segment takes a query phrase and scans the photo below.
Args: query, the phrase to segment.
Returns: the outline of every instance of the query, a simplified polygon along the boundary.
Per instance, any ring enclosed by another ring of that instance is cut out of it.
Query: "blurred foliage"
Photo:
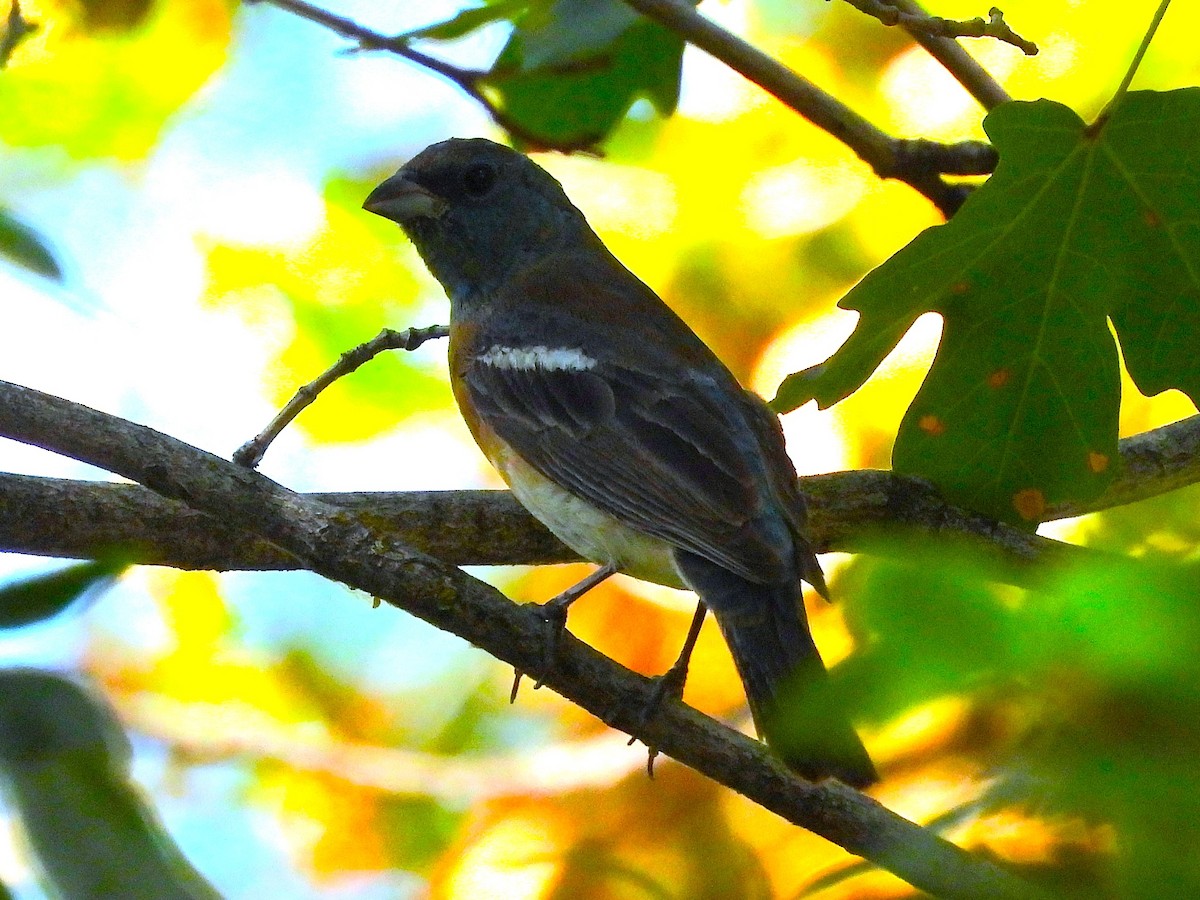
[[[650,781],[638,772],[608,789],[567,792],[551,798],[506,797],[475,809],[457,844],[446,854],[431,884],[430,898],[534,896],[558,900],[601,900],[605,898],[678,898],[682,900],[716,900],[733,897],[751,899],[772,897],[766,873],[749,847],[731,831],[721,805],[721,789],[700,776],[673,766]]]
[[[89,31],[98,31],[107,30],[120,33],[133,30],[145,21],[153,5],[153,0],[80,0],[83,13],[83,26]]]
[[[12,262],[32,272],[60,282],[63,276],[61,267],[44,238],[31,228],[25,225],[6,211],[0,207],[0,255]]]
[[[9,583],[0,587],[0,629],[17,628],[52,617],[86,598],[92,598],[112,585],[127,566],[125,562],[113,559],[78,563],[51,573]]]
[[[66,678],[32,669],[0,669],[0,782],[6,796],[21,813],[24,830],[40,868],[58,895],[67,898],[119,897],[134,900],[215,900],[219,896],[174,846],[144,799],[129,781],[129,745],[118,723],[103,703]]]
[[[143,600],[115,630],[87,625],[83,661],[130,726],[172,750],[167,772],[143,777],[154,793],[216,807],[204,774],[227,767],[245,776],[219,803],[252,815],[272,828],[253,832],[321,890],[352,893],[350,878],[399,870],[417,875],[432,897],[794,897],[823,887],[822,897],[912,897],[912,888],[663,759],[647,781],[644,749],[612,741],[595,718],[528,682],[510,707],[511,671],[442,645],[385,608],[357,626],[362,596],[312,603],[271,581],[135,570],[121,584]],[[815,637],[885,776],[878,799],[1063,893],[1092,897],[1196,896],[1198,845],[1195,573],[1199,488],[1099,515],[1055,533],[1139,562],[1033,574],[1026,590],[996,585],[985,562],[954,546],[878,545],[875,557],[828,561],[837,605],[809,598]],[[575,144],[603,150],[605,159],[541,155],[613,251],[685,317],[748,384],[769,395],[786,375],[821,363],[850,332],[852,314],[832,306],[862,276],[938,220],[928,202],[900,184],[880,182],[846,147],[698,53],[680,102],[681,43],[612,2],[496,0],[408,34],[436,52],[468,51],[436,45],[515,22],[482,82],[530,144]],[[1026,271],[986,278],[958,247],[908,267],[909,250],[850,297],[868,329],[873,310],[885,335],[852,394],[823,416],[808,407],[784,418],[798,465],[830,469],[888,465],[898,431],[897,462],[955,483],[963,471],[987,483],[970,501],[1011,517],[1013,493],[1031,484],[1048,500],[1098,488],[1112,468],[1056,483],[1062,446],[1111,456],[1116,424],[1112,338],[1054,343],[1068,358],[1056,368],[1079,428],[1012,449],[1007,466],[970,460],[942,475],[938,455],[912,451],[929,410],[978,439],[983,415],[1004,416],[1012,440],[1032,435],[1004,404],[957,405],[971,372],[928,384],[904,419],[939,340],[933,316],[904,331],[923,308],[945,314],[948,338],[931,378],[942,378],[948,354],[984,373],[1033,366],[1031,327],[1062,322],[1070,309],[1042,290],[1046,271],[1029,260],[1079,248],[1046,226],[1011,228],[1017,212],[1065,221],[1062,210],[1132,184],[1112,167],[1179,178],[1153,183],[1176,206],[1194,205],[1188,94],[1133,99],[1090,145],[1066,110],[1046,104],[1002,110],[989,122],[1010,166],[974,198],[963,221],[1012,232],[995,256]],[[45,0],[24,10],[41,28],[16,48],[0,79],[0,141],[13,152],[40,154],[56,187],[88,165],[113,166],[136,191],[140,160],[162,149],[176,114],[200,108],[231,47],[231,6],[212,0]],[[263,392],[276,407],[347,348],[390,328],[445,320],[440,293],[396,228],[358,210],[369,188],[404,159],[343,164],[313,189],[324,203],[320,228],[302,240],[250,243],[195,235],[207,279],[205,308],[280,335]],[[712,5],[711,14],[895,134],[943,140],[983,137],[980,110],[925,52],[844,4],[764,3]],[[1176,357],[1156,355],[1143,326],[1169,321],[1160,303],[1191,298],[1182,255],[1162,255],[1161,235],[1195,238],[1187,209],[1152,222],[1114,207],[1076,214],[1075,237],[1110,244],[1063,260],[1107,267],[1087,292],[1141,291],[1143,320],[1116,323],[1133,377],[1121,380],[1121,433],[1150,429],[1192,409],[1179,391],[1140,395],[1194,377],[1190,330],[1177,327]],[[1050,96],[1089,120],[1110,96],[1140,35],[1126,4],[1012,2],[1005,17],[1044,48],[1037,59],[983,40],[964,43],[1019,98]],[[31,827],[61,838],[73,812],[120,819],[112,860],[171,860],[172,852],[125,775],[123,742],[108,712],[82,711],[56,694],[28,711],[52,734],[100,716],[105,742],[18,769]],[[420,413],[451,407],[436,343],[427,353],[385,355],[330,390],[298,422],[319,448],[394,432],[407,444],[425,438]],[[657,674],[674,661],[692,612],[692,598],[614,578],[572,610],[570,630],[627,666]],[[1141,72],[1145,85],[1166,90],[1197,81],[1200,7],[1175,4]],[[740,687],[721,637],[710,620],[696,652],[685,699],[707,713],[746,722]],[[81,566],[50,583],[8,589],[35,601],[20,621],[39,620],[100,574]],[[1006,302],[979,292],[944,304],[920,282],[942,273],[943,289],[964,281],[1008,292],[1003,336],[962,331]],[[562,566],[506,577],[510,596],[540,602],[576,580],[581,570]],[[1150,102],[1185,105],[1112,138],[1121,117]],[[975,4],[945,0],[934,11],[959,19],[983,13]],[[149,281],[178,278],[130,248]],[[248,20],[265,29],[284,13],[260,6]],[[1019,208],[1020,190],[1043,190],[1046,200]],[[252,114],[269,131],[275,110],[259,103]],[[1113,228],[1145,239],[1112,249]],[[1090,160],[1087,185],[1069,184]],[[1053,126],[1030,139],[1028,121]]]
[[[153,146],[166,122],[225,61],[232,20],[228,0],[93,0],[78,4],[60,0],[40,0],[23,5],[24,13],[39,24],[38,30],[18,47],[0,82],[0,143],[13,147],[54,147],[74,158],[109,157],[128,160],[140,158]]]
[[[395,266],[396,228],[388,223],[368,221],[359,208],[369,189],[365,182],[334,179],[326,187],[324,227],[308,245],[283,249],[218,244],[208,247],[208,302],[251,315],[263,294],[282,297],[291,311],[295,327],[280,360],[274,401],[281,407],[297,388],[328,368],[343,352],[374,337],[382,328],[411,322],[418,297],[413,266]],[[445,405],[447,387],[443,374],[405,353],[388,353],[330,387],[297,423],[320,441],[361,441],[395,425],[399,418]]]
[[[1196,564],[1099,556],[1089,563],[1033,573],[1031,590],[999,589],[980,580],[990,566],[964,548],[908,543],[882,543],[848,567],[839,586],[848,593],[847,622],[861,650],[835,671],[845,704],[859,709],[863,720],[886,721],[944,698],[967,698],[942,746],[998,780],[986,806],[1028,808],[1050,823],[1075,819],[1112,829],[1111,858],[1092,856],[1088,880],[1078,881],[1080,860],[1069,860],[1076,879],[1067,893],[1074,896],[1188,896],[1198,884],[1194,861],[1200,851],[1200,793],[1195,788],[1194,763],[1200,750],[1200,670],[1200,609],[1194,602],[1199,573]]]
[[[1200,486],[1192,486],[1134,504],[1108,510],[1087,519],[1084,537],[1088,545],[1105,551],[1126,554],[1139,558],[1159,559],[1183,563],[1195,561],[1200,543],[1200,520],[1195,513],[1200,504]]]

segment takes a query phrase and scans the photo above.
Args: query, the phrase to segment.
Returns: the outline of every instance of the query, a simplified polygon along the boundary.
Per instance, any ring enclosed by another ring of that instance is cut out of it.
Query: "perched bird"
[[[429,146],[374,190],[363,207],[401,225],[451,300],[450,374],[454,395],[475,439],[523,505],[583,558],[648,581],[694,590],[714,616],[732,652],[758,730],[791,768],[812,780],[832,776],[859,787],[877,780],[873,765],[848,720],[827,701],[827,676],[804,616],[801,578],[825,593],[823,577],[805,530],[805,508],[777,418],[758,397],[748,392],[678,316],[610,253],[554,178],[524,155],[484,139],[454,139]]]

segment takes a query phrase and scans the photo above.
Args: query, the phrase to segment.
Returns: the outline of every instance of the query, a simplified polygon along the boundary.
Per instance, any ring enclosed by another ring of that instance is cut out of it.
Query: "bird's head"
[[[426,148],[373,190],[364,203],[364,209],[398,223],[408,235],[429,268],[455,302],[489,293],[515,269],[563,247],[578,246],[594,237],[582,214],[567,198],[559,182],[529,158],[507,147],[484,139],[451,139]]]

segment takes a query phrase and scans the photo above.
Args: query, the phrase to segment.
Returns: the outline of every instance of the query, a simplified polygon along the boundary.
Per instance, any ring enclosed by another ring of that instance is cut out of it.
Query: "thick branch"
[[[0,434],[104,468],[270,540],[318,573],[361,589],[471,642],[522,671],[541,670],[542,621],[535,611],[512,603],[489,586],[408,547],[353,512],[295,494],[263,476],[149,429],[30,389],[0,382]],[[1029,897],[1034,889],[987,861],[981,860],[893,813],[866,796],[833,781],[816,785],[800,780],[783,768],[760,744],[675,701],[669,702],[646,724],[639,721],[654,685],[565,633],[556,666],[544,676],[546,684],[612,726],[632,735],[788,819],[895,873],[916,886],[938,896],[958,898]]]
[[[224,518],[210,516],[137,485],[0,475],[0,551],[90,560],[115,550],[132,563],[185,569],[270,570],[305,568],[303,562],[266,540],[237,528]],[[924,482],[880,471],[859,471],[804,479],[814,540],[820,552],[874,550],[873,538],[883,532],[960,538],[985,551],[996,566],[991,576],[1008,583],[1025,584],[1031,565],[1064,562],[1089,551],[1027,533],[948,505]],[[369,492],[301,495],[313,500],[357,511],[390,536],[453,565],[535,565],[579,560],[505,491],[440,491],[403,493]]]
[[[299,568],[302,563],[269,542],[137,485],[91,482],[0,474],[0,551],[90,560],[112,549],[123,549],[133,562],[185,569],[260,570]],[[925,482],[881,471],[858,471],[803,478],[802,487],[809,500],[812,532],[819,550],[853,551],[864,548],[878,531],[900,529],[934,538],[957,536],[989,549],[1000,568],[997,576],[1021,585],[1028,564],[1062,561],[1079,552],[1078,548],[1021,531],[947,504]],[[578,559],[504,491],[369,492],[305,495],[320,502],[368,512],[373,523],[399,540],[454,565],[536,565]],[[1087,503],[1063,504],[1050,508],[1047,519],[1061,519],[1132,503],[1200,482],[1200,415],[1121,441],[1119,476],[1103,495]]]
[[[1119,446],[1120,467],[1117,477],[1104,493],[1090,501],[1058,504],[1047,510],[1046,519],[1053,520],[1072,517],[1128,504],[1163,494],[1200,482],[1200,416],[1192,416],[1178,422],[1121,440]]]
[[[115,550],[132,563],[190,570],[283,570],[305,568],[299,560],[263,538],[237,528],[226,519],[214,517],[138,485],[0,474],[0,551],[67,558],[92,559]],[[505,491],[435,491],[394,493],[378,492],[307,494],[308,499],[359,511],[390,536],[452,565],[536,565],[579,560]]]

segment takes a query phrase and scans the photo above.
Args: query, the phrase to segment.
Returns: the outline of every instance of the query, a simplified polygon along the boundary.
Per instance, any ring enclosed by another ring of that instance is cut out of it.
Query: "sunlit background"
[[[0,664],[82,673],[102,688],[134,742],[134,774],[181,849],[226,898],[789,897],[851,861],[845,853],[664,759],[647,781],[644,751],[548,691],[526,690],[509,706],[511,670],[459,640],[311,574],[188,573],[139,567],[85,609],[0,635]],[[269,5],[241,6],[213,0],[30,0],[23,12],[41,26],[0,73],[0,204],[48,240],[66,270],[61,285],[0,262],[0,376],[146,424],[225,457],[256,432],[297,386],[382,328],[445,322],[446,301],[396,228],[358,209],[371,186],[428,143],[454,135],[503,138],[485,114],[453,86],[392,56],[346,52],[346,41]],[[643,100],[606,146],[606,158],[539,156],[616,254],[682,314],[748,385],[769,397],[785,375],[825,360],[850,332],[856,315],[834,307],[849,286],[939,217],[927,201],[900,183],[882,183],[846,148],[702,53],[687,50],[679,113],[662,121]],[[294,489],[331,491],[500,487],[458,419],[447,389],[443,345],[433,341],[409,356],[382,358],[328,391],[268,452],[261,471]],[[924,51],[839,2],[707,2],[702,9],[899,136],[951,140],[982,137],[980,108]],[[965,42],[1016,98],[1052,97],[1094,116],[1120,80],[1156,3],[1011,0],[1005,18],[1042,49],[1034,59],[993,41]],[[886,777],[875,796],[904,815],[926,822],[970,802],[988,783],[970,748],[971,708],[949,695],[864,731]],[[783,420],[801,474],[888,465],[894,432],[934,353],[941,322],[924,316],[866,387],[830,411],[806,406]],[[576,635],[639,672],[660,673],[674,658],[691,614],[688,596],[616,578],[576,605],[569,626]],[[1034,864],[1067,847],[1101,853],[1111,836],[1080,821],[1039,826],[1022,810],[960,820],[951,835]],[[1143,65],[1137,85],[1165,90],[1197,81],[1197,5],[1177,3]],[[741,689],[715,627],[705,628],[687,688],[687,702],[746,728]],[[330,9],[388,34],[453,16],[456,3],[340,0]],[[41,897],[14,818],[0,806],[0,880],[24,900]],[[581,568],[483,571],[517,601],[544,600],[576,579]],[[1126,379],[1122,433],[1135,433],[1195,411],[1180,394],[1143,399]],[[16,444],[1,443],[0,470],[93,479],[105,473]],[[855,651],[842,606],[809,605],[825,659],[834,664]],[[903,897],[909,889],[892,877],[869,871],[829,888],[828,896]],[[454,46],[457,61],[484,68],[506,40],[501,26]],[[47,571],[56,561],[0,555],[5,579]],[[987,14],[978,1],[931,4],[948,18]],[[1093,526],[1085,519],[1042,531],[1082,541]],[[825,558],[836,591],[846,558]]]

